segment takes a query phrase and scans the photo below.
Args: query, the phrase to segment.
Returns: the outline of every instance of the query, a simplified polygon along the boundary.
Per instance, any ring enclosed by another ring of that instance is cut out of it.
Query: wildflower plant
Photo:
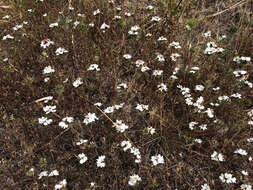
[[[0,7],[0,27],[1,31],[0,58],[0,101],[0,173],[2,189],[145,189],[236,189],[251,190],[253,185],[252,175],[253,109],[252,90],[253,86],[252,69],[252,23],[250,16],[252,7],[248,1],[225,1],[221,3],[217,1],[178,1],[174,0],[152,1],[132,1],[100,0],[88,1],[68,0],[54,1],[47,0],[17,1],[6,0]]]

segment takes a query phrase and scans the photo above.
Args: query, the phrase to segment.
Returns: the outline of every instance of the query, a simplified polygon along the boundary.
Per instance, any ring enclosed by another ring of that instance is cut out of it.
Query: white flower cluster
[[[122,120],[116,120],[116,122],[113,127],[115,127],[117,131],[117,132],[121,132],[122,133],[127,129],[129,128],[127,125],[122,122]]]
[[[128,32],[129,35],[138,35],[138,30],[140,30],[140,27],[137,25],[136,25],[132,27],[131,28]]]
[[[43,71],[43,74],[49,74],[55,72],[55,70],[50,66],[46,66]]]
[[[105,161],[104,163],[105,157],[105,155],[101,155],[103,156],[99,156],[97,160],[97,167],[101,167],[101,168],[105,167]]]
[[[62,128],[64,129],[68,128],[68,123],[72,123],[74,119],[72,118],[74,117],[67,117],[63,118],[61,122],[60,121],[58,125]]]
[[[164,90],[166,92],[168,90],[166,85],[163,83],[162,83],[157,86],[159,91],[163,92]]]
[[[39,174],[39,178],[37,179],[42,179],[40,178],[45,177],[49,176],[47,177],[58,176],[59,174],[60,173],[56,170],[54,170],[48,174],[48,171],[43,171]]]
[[[85,163],[88,159],[87,156],[83,153],[79,154],[78,156],[80,160],[80,162],[79,160],[80,164],[81,164]]]
[[[76,88],[82,84],[83,84],[83,83],[80,77],[78,78],[73,82],[73,86]]]
[[[176,42],[174,41],[169,44],[169,48],[172,47],[176,49],[181,49],[181,47],[179,43],[180,42]]]
[[[172,53],[170,57],[172,60],[172,61],[176,62],[177,60],[177,58],[181,57],[181,55],[177,53]]]
[[[52,123],[53,121],[53,120],[46,117],[43,117],[42,115],[42,117],[38,119],[39,124],[41,124],[45,126],[46,126]]]
[[[158,155],[153,156],[152,155],[151,160],[154,166],[158,165],[159,164],[164,164],[164,160],[163,155],[162,157],[159,153]]]
[[[193,122],[195,121],[189,123],[189,128],[192,130],[194,130],[196,125],[198,125],[198,122]],[[198,126],[200,129],[204,131],[205,130],[207,130],[207,124],[202,124]]]
[[[2,40],[10,39],[14,39],[14,37],[9,34],[8,34],[4,36],[3,36]]]
[[[162,19],[158,16],[155,16],[151,18],[151,21],[158,22]]]
[[[157,76],[158,76],[162,75],[163,71],[164,70],[154,70],[152,75]]]
[[[163,36],[160,36],[157,41],[167,41],[167,38]]]
[[[156,59],[160,62],[164,62],[165,60],[164,56],[162,54],[158,53]]]
[[[115,109],[117,110],[123,107],[124,105],[124,103],[119,104],[117,106],[117,104],[113,106],[110,106],[105,109],[104,110],[105,113],[112,113],[116,110]]]
[[[232,183],[236,183],[236,178],[232,176],[232,174],[227,173],[223,174],[223,172],[219,177],[220,180],[224,183],[228,183],[228,184]]]
[[[225,161],[224,156],[222,154],[215,151],[214,151],[212,155],[211,156],[211,160],[218,161],[222,162]]]
[[[209,42],[207,43],[207,47],[204,51],[204,54],[206,54],[210,55],[216,53],[222,52],[225,50],[222,48],[217,47],[217,45],[213,42]]]
[[[240,148],[240,149],[235,150],[234,153],[241,154],[239,155],[246,156],[248,154],[246,150]]]
[[[44,39],[43,41],[42,39],[40,46],[45,49],[46,48],[50,46],[50,45],[54,45],[55,43],[49,39]]]
[[[251,57],[247,57],[243,56],[239,57],[240,56],[236,56],[233,60],[233,61],[238,63],[245,62],[250,62],[251,61]]]
[[[55,190],[59,190],[66,187],[67,183],[66,179],[63,180],[59,182],[59,183],[55,185]]]
[[[43,111],[47,114],[56,112],[56,105],[52,106],[48,105],[48,106],[43,107]]]
[[[193,73],[193,74],[197,72],[198,70],[199,72],[199,67],[195,66],[193,66],[193,68],[192,66],[189,72],[189,73]]]
[[[209,185],[208,184],[204,184],[201,186],[201,190],[211,190]]]
[[[252,190],[252,186],[247,184],[243,184],[239,187],[241,187],[241,190]]]
[[[169,77],[173,79],[178,79],[178,77],[176,75],[180,69],[180,67],[175,67],[171,76]]]
[[[60,47],[58,48],[57,48],[55,52],[57,56],[58,55],[61,55],[68,52],[66,49]]]
[[[100,69],[98,65],[96,64],[91,64],[87,70],[90,71],[97,70],[95,71],[100,71]]]
[[[140,163],[141,161],[141,156],[140,152],[138,148],[132,147],[132,145],[130,141],[122,141],[121,143],[121,147],[124,147],[123,150],[126,151],[129,149],[130,149],[130,153],[134,154],[136,156],[135,163]]]
[[[125,54],[122,56],[126,59],[131,59],[133,57],[129,54]]]
[[[137,174],[133,174],[132,177],[131,175],[128,183],[131,187],[132,186],[137,185],[135,184],[141,181],[141,179]]]
[[[147,127],[146,129],[147,133],[151,134],[152,136],[155,132],[155,128],[151,127]]]
[[[250,118],[250,120],[248,122],[249,125],[253,126],[253,109],[248,112],[247,113]]]
[[[137,104],[136,109],[142,112],[142,111],[147,110],[149,109],[149,105],[139,104]]]
[[[99,119],[97,118],[95,113],[90,113],[90,112],[85,116],[85,120],[84,118],[83,123],[85,123],[87,125],[90,123],[94,122],[96,122],[94,121]]]

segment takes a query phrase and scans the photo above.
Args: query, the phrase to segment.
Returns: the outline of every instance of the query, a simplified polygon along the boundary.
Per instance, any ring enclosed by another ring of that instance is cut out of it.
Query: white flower
[[[19,24],[21,25],[17,25],[13,27],[13,30],[16,31],[24,26],[22,25],[24,24]]]
[[[89,23],[90,28],[91,27],[94,27],[94,23]]]
[[[156,16],[152,17],[151,21],[159,22],[161,19],[159,16]]]
[[[5,17],[1,17],[4,19],[9,19],[11,17],[8,15],[3,16]]]
[[[206,111],[205,112],[205,114],[206,112],[209,118],[213,118],[214,117],[214,113],[213,109],[209,108],[208,107]]]
[[[194,126],[198,124],[198,122],[191,122],[189,123],[189,127],[192,131],[194,128]]]
[[[68,128],[68,124],[67,124],[63,121],[61,121],[61,123],[60,121],[58,125],[62,128],[64,129]]]
[[[243,184],[239,187],[241,187],[241,190],[252,190],[252,186],[251,185]]]
[[[146,8],[146,9],[151,10],[153,9],[153,6],[152,5],[148,5]]]
[[[57,21],[56,23],[52,23],[48,26],[51,28],[59,26],[58,25]]]
[[[136,183],[141,181],[141,179],[137,174],[135,174],[131,176],[130,177],[128,184],[131,186],[134,186]]]
[[[62,121],[67,121],[68,123],[72,123],[74,119],[73,117],[68,117],[68,116],[64,118],[63,117]]]
[[[131,59],[133,57],[129,54],[125,54],[122,56],[126,59]]]
[[[43,111],[47,114],[51,113],[56,112],[56,106],[45,106],[44,108],[43,106]]]
[[[204,51],[204,54],[206,54],[210,55],[214,53],[217,53],[222,52],[225,50],[222,48],[217,47],[217,45],[213,42],[209,42],[207,43],[207,47]]]
[[[94,11],[93,14],[94,16],[100,13],[100,10],[98,9]]]
[[[106,29],[107,27],[109,30],[110,26],[104,23],[103,23],[100,28],[102,30]]]
[[[163,83],[162,83],[157,86],[159,91],[162,91],[160,92],[165,91],[166,92],[168,90],[166,85]]]
[[[75,21],[73,24],[74,24],[73,27],[74,28],[75,28],[81,23],[79,21]]]
[[[149,37],[153,36],[152,35],[151,33],[148,33],[144,36]]]
[[[46,118],[48,117],[42,117],[38,119],[39,123],[40,124],[44,124],[42,125],[46,126],[52,123],[54,121],[51,119]]]
[[[51,46],[49,45],[54,45],[54,42],[49,39],[44,39],[43,41],[42,39],[40,46],[45,49],[45,48]]]
[[[86,125],[95,121],[95,120],[99,120],[98,119],[95,114],[96,113],[89,113],[85,116],[85,120],[84,118],[83,123],[87,124]]]
[[[156,58],[159,62],[164,62],[165,60],[164,56],[162,54],[158,54]]]
[[[49,176],[48,174],[49,177],[54,176],[58,176],[59,174],[60,173],[56,170],[52,170],[54,171],[50,172]]]
[[[60,190],[62,188],[66,187],[67,183],[66,179],[63,180],[59,182],[60,183],[55,185],[55,190]]]
[[[80,77],[78,78],[73,82],[73,86],[76,88],[82,84],[84,83],[82,82]]]
[[[228,183],[228,184],[232,183],[236,183],[236,178],[231,176],[233,175],[228,173],[223,174],[223,172],[219,177],[220,180],[224,183]]]
[[[126,89],[127,88],[127,84],[125,83],[120,83],[117,87],[117,89],[121,89],[122,88]]]
[[[150,70],[150,68],[146,66],[142,66],[144,67],[141,67],[141,72],[145,72],[149,70]]]
[[[220,90],[220,87],[215,87],[217,88],[213,88],[213,91],[217,91]]]
[[[116,120],[116,124],[115,122],[114,127],[115,127],[117,131],[123,133],[126,129],[130,128],[125,124],[121,121],[123,120]]]
[[[106,113],[112,113],[114,111],[115,107],[113,106],[109,106],[111,107],[107,107],[104,111]]]
[[[131,142],[129,141],[122,141],[121,143],[121,147],[125,147],[123,149],[123,151],[126,151],[132,147]]]
[[[172,53],[170,57],[171,57],[172,61],[177,61],[177,58],[180,57],[181,57],[181,55],[177,53]]]
[[[202,85],[196,85],[195,88],[196,91],[203,91],[205,87]]]
[[[240,93],[235,93],[230,96],[232,97],[241,99],[242,98]]]
[[[56,55],[60,55],[68,52],[66,49],[60,47],[58,48],[57,48],[56,52],[55,50]]]
[[[158,38],[158,41],[167,41],[167,38],[163,36],[162,36]]]
[[[89,141],[85,139],[84,141],[84,139],[80,139],[80,141],[75,144],[78,145],[78,146],[88,142]]]
[[[195,139],[195,142],[201,144],[202,142],[202,140],[200,139]]]
[[[44,82],[48,82],[50,79],[51,78],[48,77],[44,78]]]
[[[128,12],[125,12],[125,16],[130,17],[132,14]]]
[[[100,69],[98,65],[97,64],[93,64],[89,66],[88,71],[94,71],[92,70],[100,71]]]
[[[248,138],[247,140],[249,143],[253,142],[253,138]]]
[[[241,171],[241,172],[244,176],[248,176],[248,172],[244,170]]]
[[[221,153],[217,153],[215,150],[211,156],[211,160],[223,162],[224,160],[225,162],[224,157]]]
[[[207,124],[202,124],[198,126],[200,127],[199,128],[204,131],[205,130],[207,130]]]
[[[43,73],[43,74],[47,74],[55,72],[55,70],[50,66],[48,66],[44,68]]]
[[[136,66],[137,67],[143,66],[145,62],[142,60],[139,59],[135,62]]]
[[[181,49],[181,47],[179,43],[180,42],[176,42],[174,41],[170,43],[169,46],[170,47],[174,47],[176,49]]]
[[[100,102],[98,102],[93,105],[100,107],[102,106],[102,103]]]
[[[154,70],[152,75],[157,76],[158,76],[162,75],[163,71],[164,70]]]
[[[201,190],[211,190],[208,184],[204,184],[201,186]]]
[[[42,179],[40,178],[44,177],[48,176],[48,171],[43,171],[39,174],[39,178],[37,179]]]
[[[205,38],[210,37],[211,37],[211,31],[206,31],[208,32],[204,33],[204,37],[207,37]]]
[[[234,153],[235,153],[245,156],[248,154],[247,151],[240,148],[240,149],[235,150]]]
[[[88,159],[86,155],[83,153],[79,154],[78,157],[80,158],[80,162],[79,160],[80,164],[81,164],[85,163]]]
[[[162,157],[159,153],[158,155],[153,156],[152,155],[151,160],[154,166],[158,165],[159,164],[164,164],[164,160],[163,155]]]
[[[151,134],[152,136],[155,132],[155,128],[151,127],[147,127],[147,132]]]
[[[14,37],[8,34],[5,36],[3,36],[2,40],[10,39],[14,39]]]
[[[106,155],[101,155],[103,156],[99,156],[97,160],[97,167],[102,167],[100,168],[105,167],[105,162],[104,164],[105,156]]]
[[[114,19],[118,20],[122,18],[120,17],[122,16],[116,15],[115,14]]]
[[[149,105],[139,104],[137,104],[136,109],[140,111],[148,110],[149,109]]]
[[[234,77],[240,77],[242,75],[246,75],[247,73],[247,71],[243,70],[237,70],[232,73],[236,76]]]

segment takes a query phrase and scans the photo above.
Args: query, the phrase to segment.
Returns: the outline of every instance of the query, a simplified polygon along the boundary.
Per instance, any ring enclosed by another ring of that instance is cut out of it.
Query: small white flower
[[[45,49],[46,48],[50,46],[50,45],[54,45],[54,42],[49,39],[45,39],[41,41],[41,45],[40,46]]]
[[[115,14],[114,19],[118,20],[122,18],[120,17],[122,16],[116,15]]]
[[[100,102],[98,102],[93,105],[100,107],[102,106],[102,103]]]
[[[125,12],[125,16],[129,17],[133,15],[132,14],[128,12]]]
[[[170,57],[171,57],[172,61],[175,61],[173,62],[177,61],[177,58],[181,57],[181,55],[177,53],[172,53]]]
[[[81,164],[85,163],[88,159],[86,155],[83,153],[79,154],[78,157],[80,158],[80,162],[79,160],[80,164]]]
[[[147,132],[151,134],[152,136],[155,132],[155,128],[151,127],[147,127]]]
[[[45,106],[44,108],[43,106],[43,111],[47,114],[51,113],[56,112],[56,106]]]
[[[174,47],[176,49],[181,49],[181,47],[179,43],[180,42],[176,42],[174,41],[170,43],[169,46],[170,47]]]
[[[162,157],[159,153],[158,155],[153,156],[152,155],[151,160],[154,166],[158,165],[159,164],[164,164],[164,160],[163,155]]]
[[[51,28],[56,27],[58,26],[58,22],[54,23],[52,23],[48,26]]]
[[[215,150],[211,156],[211,160],[223,162],[224,160],[225,162],[224,157],[221,153],[217,153]]]
[[[162,75],[163,71],[164,70],[154,70],[152,75],[157,76],[158,76]]]
[[[127,88],[127,84],[125,83],[120,83],[117,87],[117,89],[122,89],[120,88],[126,89]]]
[[[14,37],[9,34],[5,35],[7,36],[3,36],[2,40],[10,39],[14,39]]]
[[[91,27],[94,27],[94,23],[89,23],[90,28]]]
[[[253,142],[253,138],[248,138],[247,140],[249,143]]]
[[[50,79],[51,78],[47,77],[43,79],[45,80],[44,81],[45,83],[49,81]]]
[[[139,104],[137,104],[136,109],[142,112],[142,111],[147,110],[149,109],[149,105]]]
[[[203,141],[200,139],[195,139],[195,142],[201,144]]]
[[[159,22],[161,19],[159,16],[156,16],[152,17],[151,21]]]
[[[67,183],[66,179],[63,180],[59,182],[60,183],[55,185],[55,190],[59,190],[65,187],[66,187]]]
[[[50,177],[53,176],[58,176],[59,174],[60,173],[56,170],[52,170],[54,171],[50,172],[48,176]]]
[[[8,15],[3,16],[5,17],[1,17],[4,19],[9,19],[11,17]]]
[[[101,168],[105,167],[105,162],[104,164],[105,156],[106,155],[101,155],[103,156],[99,156],[97,160],[97,167],[101,167]]]
[[[163,92],[164,90],[166,92],[168,90],[166,85],[163,83],[162,83],[157,86],[159,91]]]
[[[60,55],[68,52],[66,49],[60,47],[58,48],[57,48],[56,52],[55,50],[56,55]]]
[[[114,127],[115,127],[117,131],[123,133],[126,129],[130,128],[125,124],[121,121],[123,120],[116,120],[116,124],[115,122]]]
[[[141,72],[145,72],[149,70],[150,70],[150,68],[146,66],[142,66],[144,67],[141,67]]]
[[[211,190],[208,184],[204,184],[201,186],[201,190]]]
[[[122,141],[121,143],[121,147],[125,147],[123,149],[123,151],[126,151],[132,147],[131,142],[129,141]]]
[[[245,156],[248,154],[247,151],[240,148],[240,149],[235,150],[234,153],[235,153]]]
[[[206,31],[208,32],[204,33],[204,37],[207,37],[205,38],[210,37],[211,37],[211,31]]]
[[[104,111],[106,113],[110,113],[114,112],[115,107],[113,106],[109,106],[111,107],[107,107]]]
[[[76,88],[82,84],[84,83],[82,82],[80,77],[78,78],[73,82],[73,86]]]
[[[248,176],[248,172],[244,170],[241,171],[241,172],[244,176]]]
[[[78,146],[88,142],[89,141],[85,139],[84,141],[84,139],[80,139],[80,141],[75,144],[78,145]]]
[[[194,126],[198,124],[198,122],[191,122],[189,123],[189,127],[192,131],[194,128]]]
[[[39,178],[37,179],[42,179],[40,178],[44,177],[48,176],[48,171],[43,171],[39,174]]]
[[[68,116],[64,118],[61,120],[65,122],[66,121],[69,123],[71,123],[75,120],[73,119],[75,118],[71,117]]]
[[[85,116],[85,120],[84,118],[83,123],[87,124],[86,125],[95,121],[95,120],[99,120],[98,119],[95,114],[96,113],[89,113]]]
[[[141,178],[136,174],[135,174],[131,176],[130,177],[128,184],[131,186],[137,185],[136,184],[136,183],[141,181]]]
[[[152,35],[151,33],[148,33],[144,36],[149,37],[153,36]]]
[[[236,94],[232,94],[231,97],[237,98],[241,99],[242,97],[240,93],[234,93]]]
[[[206,111],[205,112],[205,114],[206,112],[209,118],[213,118],[214,117],[214,113],[213,109],[209,108],[208,107]]]
[[[98,9],[94,11],[93,14],[94,16],[100,13],[100,10]]]
[[[44,124],[42,125],[46,126],[52,123],[54,121],[51,119],[46,118],[48,117],[42,117],[38,119],[39,124]]]
[[[47,74],[55,72],[55,70],[50,66],[48,66],[44,68],[43,73],[43,74]]]
[[[167,41],[167,38],[163,36],[159,37],[157,41]]]
[[[236,183],[236,178],[231,176],[233,175],[228,173],[223,174],[223,172],[219,177],[220,180],[224,183],[228,183],[228,184],[232,183]]]
[[[93,64],[89,66],[88,71],[94,71],[92,70],[100,71],[100,69],[98,65],[97,64]]]
[[[164,56],[162,54],[158,54],[156,58],[159,62],[164,62],[165,60]]]
[[[152,5],[148,5],[146,8],[146,9],[151,10],[153,9],[153,6]]]
[[[110,26],[104,23],[103,23],[100,28],[102,30],[109,29],[110,27]]]
[[[139,59],[135,62],[136,66],[137,67],[143,66],[145,62],[142,60]]]
[[[129,54],[125,54],[122,56],[126,59],[131,59],[133,57]]]
[[[63,129],[67,129],[68,128],[68,124],[67,124],[63,121],[61,121],[61,123],[60,121],[58,125]]]
[[[243,184],[239,187],[241,187],[241,190],[252,190],[252,186],[251,185]]]
[[[196,85],[195,88],[196,91],[203,91],[205,87],[202,85]]]

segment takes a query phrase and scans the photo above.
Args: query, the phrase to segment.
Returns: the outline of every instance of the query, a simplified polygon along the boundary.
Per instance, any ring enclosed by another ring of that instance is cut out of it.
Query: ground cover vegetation
[[[253,6],[251,1],[187,0],[128,1],[106,0],[6,0],[0,2],[0,101],[0,189],[29,189],[38,190],[59,189],[63,190],[86,189],[138,189],[205,190],[232,189],[251,190],[253,183],[253,72],[252,62],[253,42],[252,18]]]

